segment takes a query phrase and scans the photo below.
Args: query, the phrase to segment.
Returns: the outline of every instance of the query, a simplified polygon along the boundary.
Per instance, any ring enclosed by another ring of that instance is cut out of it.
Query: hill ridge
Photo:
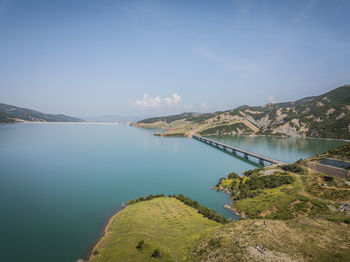
[[[344,85],[318,96],[312,96],[303,98],[290,102],[270,103],[260,106],[253,106],[243,105],[231,110],[220,111],[212,113],[185,113],[162,117],[157,117],[145,119],[138,122],[134,125],[139,127],[160,128],[168,130],[163,135],[181,135],[188,136],[192,133],[197,133],[201,135],[234,134],[291,136],[344,139],[350,139],[350,85]]]
[[[10,123],[33,122],[83,122],[84,120],[62,114],[47,114],[34,110],[11,105],[7,104],[0,103],[0,123]]]

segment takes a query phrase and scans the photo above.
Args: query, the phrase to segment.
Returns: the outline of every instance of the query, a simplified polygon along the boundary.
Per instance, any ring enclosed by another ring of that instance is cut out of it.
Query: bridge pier
[[[245,159],[249,159],[248,156],[248,154],[244,153],[244,157]]]
[[[232,154],[235,155],[236,155],[236,150],[233,150],[232,148]]]
[[[260,158],[259,159],[259,164],[264,165],[264,160]]]

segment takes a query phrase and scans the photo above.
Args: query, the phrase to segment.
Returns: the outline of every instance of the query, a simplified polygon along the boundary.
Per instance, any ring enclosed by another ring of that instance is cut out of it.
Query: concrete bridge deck
[[[249,159],[249,157],[252,157],[257,159],[259,163],[260,164],[264,165],[264,161],[270,164],[276,164],[281,165],[286,164],[285,162],[281,161],[265,156],[255,153],[236,147],[224,144],[213,140],[196,135],[193,134],[192,137],[193,138],[200,141],[204,142],[215,147],[220,148],[229,153],[228,149],[231,150],[232,154],[236,155],[236,152],[239,152],[243,154],[244,158]]]

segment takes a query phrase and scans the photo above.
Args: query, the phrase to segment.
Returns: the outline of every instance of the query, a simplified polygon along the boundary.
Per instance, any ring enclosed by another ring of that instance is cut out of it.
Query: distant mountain
[[[8,123],[31,122],[81,122],[85,120],[77,118],[72,117],[61,114],[54,115],[52,114],[46,114],[30,109],[17,107],[12,105],[2,104],[0,102],[0,123]]]
[[[141,127],[160,128],[167,129],[165,135],[189,135],[195,132],[202,135],[217,134],[248,134],[265,135],[288,136],[304,136],[320,138],[327,138],[350,139],[350,85],[345,85],[319,96],[308,97],[292,102],[268,104],[261,106],[252,106],[244,105],[235,109],[219,112],[202,114],[194,113],[185,113],[171,116],[150,118],[140,121],[135,125]]]

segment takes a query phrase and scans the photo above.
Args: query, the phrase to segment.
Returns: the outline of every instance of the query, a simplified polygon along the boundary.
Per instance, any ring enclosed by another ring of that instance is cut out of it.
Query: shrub
[[[350,224],[350,219],[349,218],[345,218],[343,221],[344,223],[349,224]]]
[[[213,240],[212,238],[209,242],[209,246],[214,249],[214,248],[218,248],[222,246],[221,241],[222,240],[218,238],[218,239],[213,238]]]
[[[159,248],[156,248],[152,254],[151,257],[157,258],[161,256],[161,254]]]
[[[228,177],[230,179],[238,179],[241,177],[239,175],[233,172],[229,174]]]
[[[223,176],[222,179],[221,177],[219,181],[216,186],[217,187],[219,187],[223,180],[225,180],[225,179]]]
[[[164,197],[164,194],[152,195],[153,194],[149,195],[146,197],[140,197],[135,200],[132,199],[126,203],[129,205],[131,205],[138,202],[146,201],[151,200],[155,198]]]
[[[126,203],[129,205],[131,205],[137,202],[133,199],[130,200]]]
[[[236,184],[231,186],[231,192],[234,200],[239,200],[247,198],[252,198],[257,196],[263,193],[262,189],[269,189],[279,187],[286,184],[291,184],[295,180],[293,176],[288,174],[275,173],[271,175],[265,176],[260,176],[256,174],[248,176],[244,183],[242,179],[237,188]]]
[[[184,203],[185,204],[194,208],[198,211],[198,213],[202,214],[203,216],[220,223],[225,224],[225,223],[229,223],[230,221],[221,215],[210,209],[206,207],[201,206],[198,201],[193,201],[193,200],[180,194],[176,196],[177,195],[170,195],[169,193],[168,197],[172,197],[177,199]],[[150,195],[146,197],[142,197],[138,198],[135,200],[131,200],[127,203],[130,205],[138,202],[151,200],[152,199],[160,197],[164,197],[164,194],[159,194],[157,195]]]
[[[138,245],[136,247],[137,249],[142,250],[144,248],[145,244],[144,245],[144,240],[140,240],[138,243]]]
[[[285,171],[287,171],[297,173],[301,173],[305,170],[302,167],[294,163],[292,164],[290,164],[281,166],[281,168]]]
[[[185,204],[194,208],[201,214],[205,217],[209,219],[213,220],[219,223],[226,224],[224,223],[229,223],[229,220],[223,216],[208,208],[200,205],[197,201],[194,201],[191,199],[182,195],[183,194],[180,194],[174,197],[179,200]]]
[[[247,170],[243,172],[243,175],[248,177],[249,176],[253,174],[254,172],[254,170]]]
[[[285,184],[290,184],[294,181],[294,177],[290,175],[272,174],[273,175],[265,176],[253,176],[248,179],[247,179],[245,183],[240,185],[240,187],[244,185],[247,185],[250,190],[264,189],[267,188],[275,188],[281,186]]]

